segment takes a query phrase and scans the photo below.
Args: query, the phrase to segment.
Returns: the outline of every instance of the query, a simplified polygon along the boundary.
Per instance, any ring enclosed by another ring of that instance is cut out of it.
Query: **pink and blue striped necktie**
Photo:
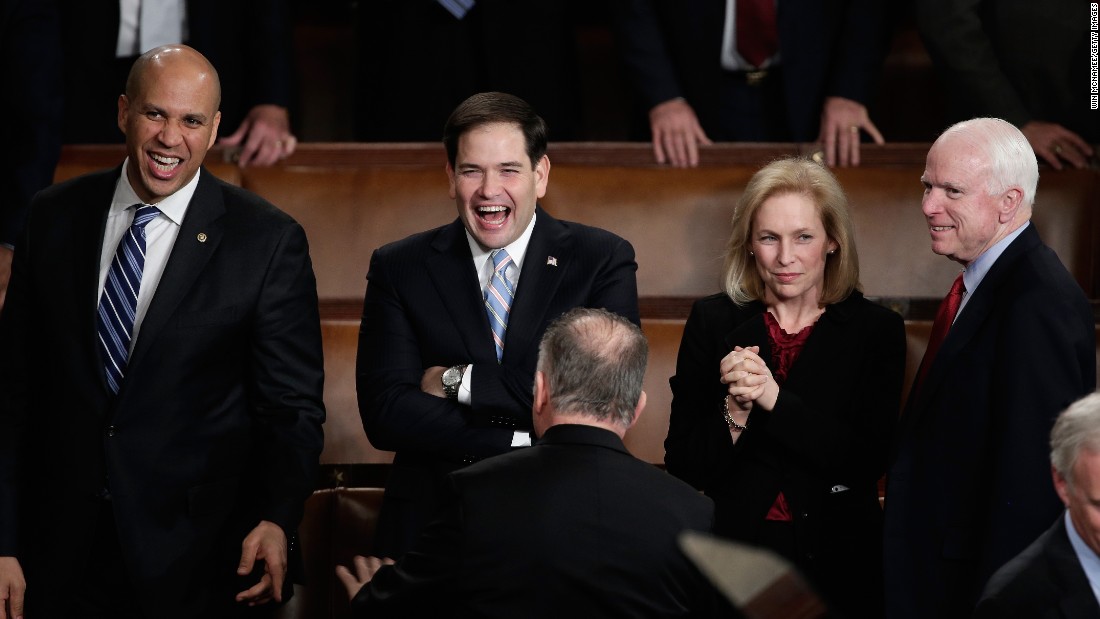
[[[98,331],[108,386],[113,393],[118,393],[126,369],[136,313],[137,303],[145,261],[146,247],[146,225],[161,213],[156,206],[137,204],[133,222],[120,241],[108,272],[98,310]]]
[[[494,268],[485,295],[485,305],[492,332],[498,364],[502,358],[510,308],[514,297],[514,290],[506,275],[508,266],[512,264],[512,260],[505,249],[496,249],[491,252],[490,256],[493,261]]]
[[[475,0],[437,0],[438,4],[439,4],[453,15],[457,19],[461,20],[465,15],[473,6],[475,4]]]

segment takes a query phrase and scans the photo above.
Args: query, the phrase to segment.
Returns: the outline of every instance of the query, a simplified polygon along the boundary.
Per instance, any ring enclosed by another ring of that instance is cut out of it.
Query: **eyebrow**
[[[479,170],[485,167],[498,168],[523,167],[522,162],[516,161],[510,161],[508,162],[502,162],[488,166],[483,166],[473,163],[466,162],[457,164],[456,168],[460,170]]]

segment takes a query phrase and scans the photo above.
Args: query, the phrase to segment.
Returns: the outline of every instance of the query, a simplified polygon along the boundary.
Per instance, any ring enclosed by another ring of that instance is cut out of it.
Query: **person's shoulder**
[[[996,276],[993,292],[997,299],[995,307],[1002,311],[1020,315],[1027,314],[1062,316],[1075,313],[1092,322],[1092,309],[1084,290],[1053,250],[1048,246],[1040,242],[1028,247],[1006,266],[1006,270]],[[986,279],[993,279],[994,265]],[[979,293],[987,282],[983,280]]]
[[[246,189],[224,181],[203,168],[200,178],[200,188],[196,190],[196,197],[200,196],[208,190],[204,186],[210,187],[220,193],[227,210],[235,217],[248,219],[252,222],[265,222],[271,224],[291,225],[297,223],[293,217],[266,199]]]
[[[762,313],[764,309],[762,304],[758,302],[751,302],[743,305],[739,305],[723,292],[718,292],[693,301],[689,315],[688,322],[695,322],[702,321],[708,324],[739,324],[751,317]]]
[[[37,201],[50,200],[62,200],[71,195],[83,195],[85,202],[88,197],[87,192],[94,192],[98,189],[105,191],[113,191],[115,185],[120,177],[121,171],[120,167],[99,170],[74,177],[55,183],[41,190],[36,197]]]
[[[1051,290],[1077,295],[1084,299],[1084,294],[1071,273],[1054,250],[1043,242],[1032,225],[1023,231],[995,261],[986,278],[995,277],[1004,282],[1004,290],[1013,294],[1049,294]],[[1004,274],[999,276],[993,274],[1003,270]]]
[[[576,241],[578,247],[582,249],[589,248],[599,249],[604,251],[608,248],[623,244],[632,247],[629,241],[613,232],[605,229],[573,221],[556,219],[544,211],[540,211],[536,225],[536,229],[541,225],[552,231],[559,231],[571,235]]]
[[[904,328],[904,319],[898,312],[877,302],[867,298],[858,290],[852,292],[847,299],[836,304],[837,309],[848,313],[856,322],[879,326]]]
[[[412,234],[406,237],[386,244],[376,249],[375,254],[376,259],[393,260],[404,260],[423,255],[426,248],[432,246],[442,235],[453,234],[458,235],[462,230],[456,230],[456,221],[441,226]],[[466,242],[466,238],[462,238],[462,242]]]
[[[1044,601],[1056,603],[1060,593],[1052,584],[1053,578],[1046,560],[1046,550],[1059,532],[1056,525],[1039,536],[1035,541],[995,572],[988,582],[982,594],[979,606],[983,603],[987,605],[998,604],[1017,609],[1034,606]]]

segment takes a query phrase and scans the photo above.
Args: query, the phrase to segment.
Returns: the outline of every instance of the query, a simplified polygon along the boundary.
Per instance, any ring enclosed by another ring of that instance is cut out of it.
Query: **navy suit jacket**
[[[880,0],[779,0],[777,26],[782,57],[784,98],[791,137],[795,142],[816,140],[825,96],[841,96],[868,105],[872,87],[885,53],[888,33],[887,3]],[[724,70],[720,65],[725,9],[725,0],[612,0],[615,23],[627,73],[645,111],[662,102],[681,96],[693,107],[703,129],[714,139],[720,125],[719,88]]]
[[[357,361],[357,388],[360,410],[367,435],[374,447],[397,452],[386,487],[375,554],[397,556],[406,551],[437,508],[445,474],[469,462],[508,451],[514,430],[531,430],[532,389],[540,339],[549,323],[573,307],[603,307],[639,323],[633,247],[627,241],[604,230],[557,220],[539,208],[509,319],[502,361],[497,362],[484,302],[464,228],[460,220],[379,248],[371,258]],[[471,407],[421,392],[421,378],[426,367],[472,364]]]
[[[273,521],[292,538],[313,487],[321,445],[323,366],[315,282],[303,228],[262,199],[218,180],[204,169],[133,350],[120,392],[114,397],[107,388],[97,335],[98,278],[104,224],[121,167],[58,184],[38,194],[16,254],[11,287],[0,322],[0,549],[0,555],[19,557],[28,580],[28,616],[63,618],[71,584],[57,577],[60,569],[85,565],[104,488],[109,489],[123,557],[144,613],[160,617],[225,616],[232,612],[234,594],[244,589],[234,576],[245,535],[262,520]]]
[[[353,600],[353,611],[363,617],[413,617],[442,615],[464,617],[667,617],[714,616],[716,594],[677,546],[677,535],[686,530],[709,531],[713,521],[713,504],[689,486],[630,455],[619,438],[608,430],[584,425],[553,425],[534,447],[481,462],[448,476],[442,510],[414,547],[396,566],[382,568]]]
[[[1100,616],[1100,606],[1068,537],[1064,516],[1059,516],[1053,525],[1025,550],[996,572],[987,585],[974,615],[976,619],[1094,619]]]
[[[1029,225],[994,263],[951,327],[922,384],[911,392],[900,425],[895,458],[888,474],[885,519],[885,566],[887,606],[889,617],[969,617],[988,576],[1033,541],[1062,509],[1050,482],[1048,437],[1055,418],[1066,406],[1095,389],[1096,375],[1094,318],[1084,293],[1050,248],[1042,243],[1033,225]]]

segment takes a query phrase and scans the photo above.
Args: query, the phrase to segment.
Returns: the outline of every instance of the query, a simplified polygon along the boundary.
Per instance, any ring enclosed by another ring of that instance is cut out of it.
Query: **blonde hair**
[[[755,267],[755,259],[750,254],[753,221],[756,213],[763,203],[771,197],[788,194],[798,194],[808,197],[815,205],[828,237],[837,244],[837,249],[826,261],[820,304],[825,305],[842,301],[859,287],[859,266],[851,220],[849,215],[847,198],[835,177],[827,168],[809,159],[792,157],[774,161],[756,172],[748,183],[735,208],[732,218],[732,232],[728,243],[724,271],[724,291],[739,306],[764,297],[764,284]]]

